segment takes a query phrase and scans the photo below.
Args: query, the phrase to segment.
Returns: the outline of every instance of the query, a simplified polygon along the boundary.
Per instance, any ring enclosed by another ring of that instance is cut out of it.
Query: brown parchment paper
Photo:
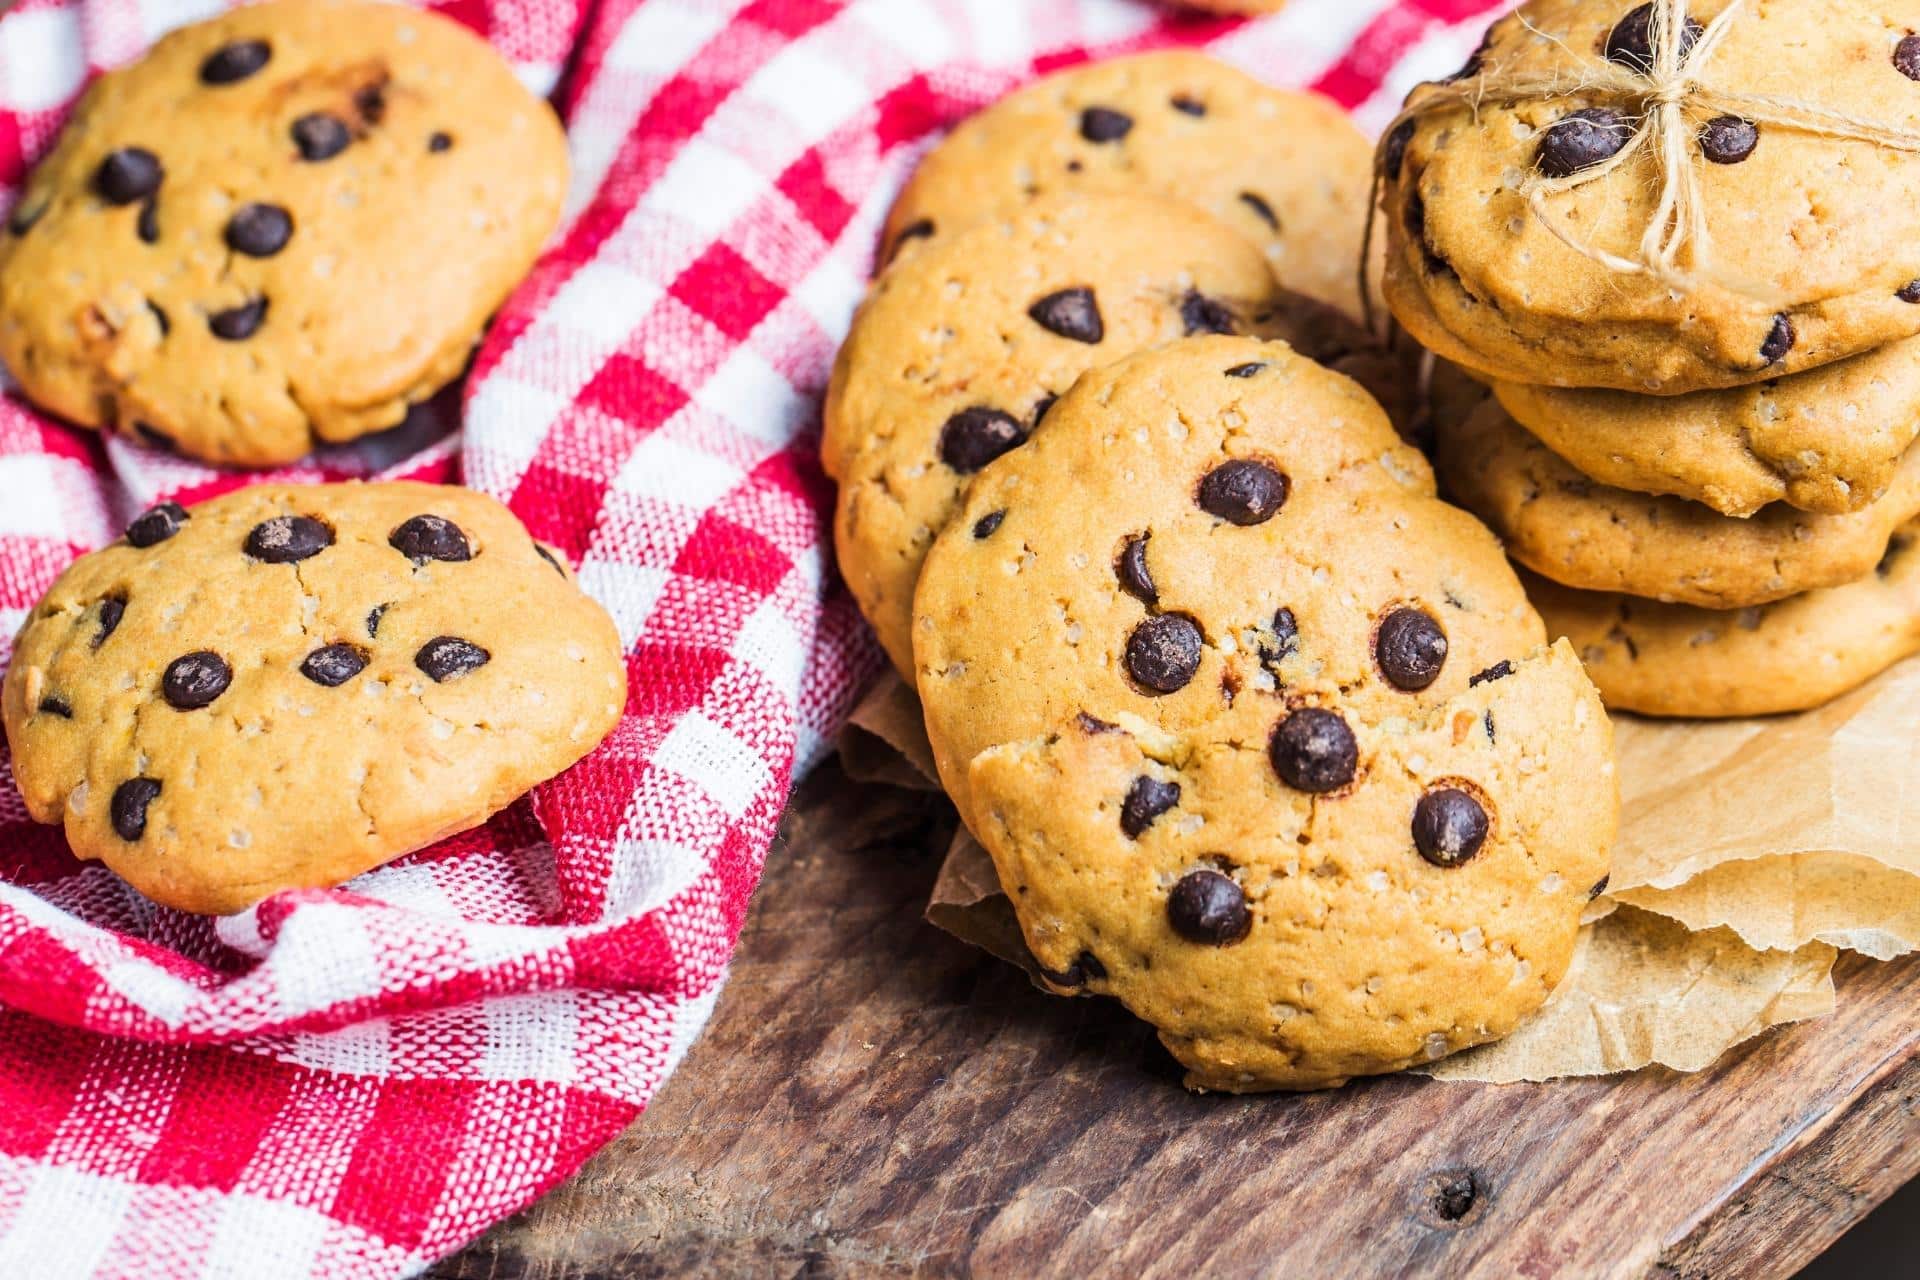
[[[1430,1072],[1441,1079],[1506,1082],[1604,1074],[1654,1065],[1692,1072],[1766,1028],[1822,1015],[1833,1008],[1831,973],[1838,945],[1883,958],[1912,949],[1920,935],[1920,776],[1911,742],[1920,723],[1920,659],[1823,709],[1798,716],[1727,722],[1667,722],[1615,717],[1623,812],[1609,892],[1592,905],[1570,973],[1544,1008],[1505,1041],[1451,1057]],[[925,915],[936,927],[1036,974],[987,853],[962,828],[944,861]],[[849,730],[863,776],[893,782],[903,766],[915,787],[937,787],[916,697],[890,672],[857,708]]]

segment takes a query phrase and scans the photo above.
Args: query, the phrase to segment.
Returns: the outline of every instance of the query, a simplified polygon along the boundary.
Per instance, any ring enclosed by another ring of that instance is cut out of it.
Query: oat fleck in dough
[[[883,253],[913,252],[985,218],[1009,215],[1035,198],[1062,193],[1149,193],[1190,200],[1262,248],[1282,285],[1358,316],[1357,268],[1370,184],[1371,146],[1339,106],[1318,94],[1272,88],[1224,63],[1193,51],[1169,50],[1100,61],[1051,75],[1008,95],[965,121],[924,158],[886,219]]]
[[[1752,384],[1813,368],[1920,333],[1920,206],[1910,196],[1920,175],[1920,155],[1760,122],[1695,117],[1687,158],[1698,180],[1709,252],[1681,261],[1694,269],[1695,287],[1682,292],[1647,275],[1616,273],[1561,241],[1529,211],[1522,187],[1531,179],[1581,171],[1624,146],[1636,122],[1581,94],[1516,101],[1492,92],[1486,101],[1435,109],[1391,132],[1381,153],[1389,246],[1384,290],[1394,314],[1427,348],[1485,375],[1512,382],[1673,394]],[[1699,75],[1704,91],[1782,99],[1903,131],[1920,131],[1920,86],[1902,67],[1903,38],[1920,25],[1920,5],[1805,0],[1794,4],[1745,4]],[[1490,78],[1581,76],[1606,59],[1629,71],[1649,66],[1648,5],[1622,0],[1531,0],[1495,25],[1474,64]],[[1645,145],[1612,171],[1546,202],[1558,225],[1598,250],[1635,259],[1659,198],[1659,147]],[[1702,22],[1726,8],[1718,3],[1691,6]]]
[[[1061,989],[1114,995],[1155,1025],[1196,1086],[1228,1090],[1318,1087],[1427,1060],[1502,1035],[1544,999],[1566,968],[1588,888],[1605,874],[1616,815],[1610,725],[1571,648],[1552,646],[1493,537],[1467,514],[1437,501],[1430,469],[1357,386],[1275,343],[1213,337],[1176,342],[1089,373],[1053,407],[1046,430],[982,472],[927,559],[914,611],[918,680],[940,776],[997,865],[1032,951]]]
[[[527,270],[557,220],[568,173],[564,137],[551,109],[528,93],[486,43],[453,21],[403,6],[329,0],[284,0],[239,9],[166,35],[141,61],[96,80],[16,203],[0,243],[0,356],[33,402],[62,417],[220,464],[271,465],[390,426],[461,371],[485,322]]]
[[[35,820],[61,824],[79,857],[102,860],[156,903],[201,913],[231,913],[281,889],[330,886],[481,821],[590,751],[613,726],[625,701],[625,671],[613,623],[504,506],[473,490],[409,483],[249,487],[190,509],[167,503],[134,519],[124,540],[74,562],[31,613],[17,640],[0,700],[17,783]]]

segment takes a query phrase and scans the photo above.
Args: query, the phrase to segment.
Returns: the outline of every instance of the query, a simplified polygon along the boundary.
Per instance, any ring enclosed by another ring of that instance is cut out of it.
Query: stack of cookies
[[[1483,381],[1492,395],[1436,415],[1438,466],[1451,493],[1491,524],[1524,566],[1551,629],[1574,640],[1611,707],[1701,717],[1811,708],[1860,683],[1920,646],[1920,560],[1909,555],[1920,497],[1920,207],[1912,198],[1920,167],[1920,9],[1903,22],[1840,0],[1783,5],[1535,0],[1501,21],[1455,80],[1419,88],[1378,152],[1389,245],[1384,292],[1397,320],[1429,349]]]

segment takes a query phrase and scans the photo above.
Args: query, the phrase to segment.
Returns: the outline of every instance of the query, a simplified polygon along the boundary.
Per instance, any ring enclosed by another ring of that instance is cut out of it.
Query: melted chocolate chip
[[[537,554],[564,579],[567,575],[567,571],[553,553],[545,546],[536,542],[534,548]]]
[[[1405,607],[1392,610],[1380,624],[1375,639],[1375,660],[1389,682],[1401,690],[1417,691],[1429,687],[1441,672],[1448,650],[1448,642],[1438,623],[1425,612],[1416,608]]]
[[[369,639],[377,638],[378,633],[382,619],[389,606],[388,604],[381,604],[370,610],[365,621],[365,626]]]
[[[369,84],[356,91],[353,97],[354,108],[365,124],[376,125],[383,119],[386,107],[385,84]]]
[[[432,153],[441,153],[451,149],[453,142],[452,136],[444,131],[436,131],[429,136],[428,143],[428,150]]]
[[[1896,297],[1902,301],[1911,304],[1920,304],[1920,278],[1909,282],[1896,291]]]
[[[1279,220],[1269,203],[1255,192],[1243,191],[1238,196],[1239,200],[1245,204],[1263,221],[1272,229],[1278,230],[1280,225]]]
[[[304,676],[315,683],[328,688],[338,687],[362,672],[368,664],[369,658],[365,651],[351,644],[340,643],[326,646],[312,652],[302,662],[299,669]]]
[[[166,667],[161,684],[162,696],[168,704],[179,710],[192,710],[206,707],[227,690],[232,680],[232,671],[225,659],[210,651],[196,651],[177,658]]]
[[[931,219],[921,218],[908,225],[897,234],[886,256],[889,262],[896,257],[907,242],[916,239],[930,238],[935,234],[936,224]]]
[[[1267,366],[1264,362],[1250,362],[1234,366],[1224,371],[1226,376],[1236,378],[1250,378],[1265,370]]]
[[[1646,3],[1630,11],[1612,29],[1605,42],[1604,55],[1608,61],[1644,74],[1651,74],[1655,68],[1656,62],[1652,45],[1653,3]],[[1684,22],[1679,45],[1680,58],[1684,60],[1704,30],[1702,23],[1689,16]]]
[[[1082,732],[1092,735],[1109,733],[1117,731],[1118,726],[1109,722],[1094,717],[1083,710],[1076,714],[1076,723]]]
[[[160,161],[152,152],[135,146],[113,151],[104,158],[95,174],[94,188],[102,198],[115,205],[126,205],[150,196],[160,187],[164,174]]]
[[[1236,882],[1219,871],[1200,869],[1188,873],[1174,886],[1167,903],[1169,922],[1177,933],[1193,942],[1223,946],[1243,940],[1250,931],[1251,917],[1244,892]]]
[[[1488,707],[1483,716],[1483,722],[1490,745],[1497,741],[1495,723],[1492,709]]]
[[[1058,399],[1058,395],[1047,394],[1037,401],[1031,413],[1031,420],[1036,428]]]
[[[1310,707],[1292,711],[1276,728],[1269,746],[1270,761],[1279,777],[1292,788],[1311,793],[1326,793],[1338,790],[1352,781],[1357,769],[1358,748],[1353,733],[1339,713]]]
[[[1122,804],[1119,821],[1122,830],[1130,839],[1136,839],[1162,814],[1176,805],[1181,797],[1180,784],[1142,775],[1135,778]]]
[[[1169,99],[1169,105],[1175,110],[1193,117],[1204,117],[1207,113],[1207,108],[1204,103],[1186,94],[1177,94]]]
[[[1597,107],[1576,111],[1558,121],[1543,133],[1536,154],[1536,167],[1549,178],[1563,178],[1604,162],[1622,150],[1631,139],[1632,129],[1628,118],[1609,108]]]
[[[24,197],[15,204],[9,215],[7,226],[9,231],[16,236],[23,236],[36,224],[45,213],[48,206],[47,202],[33,203]]]
[[[1412,822],[1412,835],[1416,848],[1429,863],[1442,868],[1458,867],[1473,858],[1483,846],[1489,831],[1487,815],[1478,800],[1464,790],[1445,786],[1425,793],[1417,803]]]
[[[1590,889],[1588,893],[1588,900],[1591,901],[1607,890],[1610,880],[1610,875],[1603,875]]]
[[[97,651],[115,631],[123,619],[127,603],[126,598],[122,596],[109,596],[99,601],[98,628],[90,646]]]
[[[1238,332],[1239,322],[1234,312],[1225,304],[1209,298],[1196,291],[1189,291],[1180,302],[1180,312],[1186,335],[1207,334],[1233,334]]]
[[[1511,660],[1503,660],[1472,676],[1469,681],[1469,687],[1474,687],[1511,676],[1515,671]]]
[[[939,457],[951,469],[962,474],[976,472],[998,457],[1023,443],[1027,435],[1026,429],[1010,415],[1002,411],[976,405],[956,413],[943,425],[938,444]]]
[[[1911,80],[1920,81],[1920,35],[1910,34],[1903,38],[1896,44],[1892,57],[1893,64],[1898,71]]]
[[[135,548],[147,548],[174,537],[190,517],[189,513],[177,503],[169,501],[154,506],[132,521],[125,530],[126,539]]]
[[[1085,109],[1080,117],[1080,133],[1088,141],[1102,144],[1121,140],[1128,134],[1133,126],[1133,119],[1125,113],[1108,108],[1095,106]]]
[[[1774,318],[1768,334],[1759,351],[1762,361],[1770,365],[1781,360],[1791,351],[1797,340],[1797,331],[1790,317],[1785,313],[1779,313]]]
[[[65,699],[53,694],[44,695],[38,704],[38,712],[66,719],[72,719],[73,711],[70,703]]]
[[[1416,120],[1408,119],[1396,125],[1388,135],[1383,154],[1383,168],[1388,181],[1398,181],[1403,168],[1406,151],[1416,130]]]
[[[488,651],[463,639],[450,636],[439,636],[427,642],[416,654],[415,665],[436,682],[444,682],[462,677],[486,664],[491,656]]]
[[[1191,618],[1180,614],[1166,614],[1149,617],[1134,628],[1129,636],[1125,653],[1127,670],[1137,684],[1150,693],[1166,694],[1178,691],[1189,683],[1199,667],[1204,641],[1201,630]]]
[[[1075,287],[1057,291],[1040,298],[1029,307],[1028,316],[1052,333],[1071,340],[1089,344],[1098,344],[1104,338],[1104,325],[1093,290],[1085,287]]]
[[[1042,976],[1049,982],[1058,987],[1073,989],[1084,986],[1089,980],[1103,980],[1108,976],[1105,966],[1090,952],[1082,951],[1068,969],[1061,971],[1041,969]]]
[[[256,298],[240,306],[214,313],[209,318],[209,326],[214,335],[226,341],[239,341],[250,337],[257,331],[264,319],[268,304],[266,298]]]
[[[321,162],[336,156],[350,144],[352,135],[346,123],[337,117],[326,113],[316,112],[299,117],[290,128],[291,136],[302,160],[309,162]]]
[[[1259,655],[1262,663],[1271,669],[1299,649],[1299,636],[1296,618],[1289,608],[1282,607],[1275,612],[1271,625],[1272,638],[1270,642],[1263,639],[1259,649]]]
[[[157,243],[160,237],[160,230],[157,217],[157,199],[149,196],[142,204],[136,220],[136,234],[143,243],[150,244]]]
[[[244,80],[266,66],[271,56],[271,48],[266,41],[250,40],[230,43],[213,52],[201,64],[199,75],[202,82],[209,85],[225,85]]]
[[[419,566],[429,561],[464,562],[471,559],[471,549],[461,529],[451,521],[435,514],[422,514],[410,518],[395,529],[389,537],[389,544]]]
[[[973,537],[977,540],[983,540],[991,536],[999,528],[1007,513],[1004,508],[981,516],[975,523],[972,530]]]
[[[264,563],[281,564],[300,562],[318,554],[334,543],[334,533],[327,525],[310,517],[295,515],[284,515],[271,518],[255,526],[245,540],[244,549],[247,555]]]
[[[116,789],[110,802],[110,815],[113,828],[122,839],[129,842],[137,841],[143,836],[147,823],[149,806],[161,793],[161,782],[145,777],[136,777],[123,782]]]
[[[1218,518],[1239,526],[1258,525],[1271,518],[1287,500],[1290,487],[1288,477],[1267,463],[1244,459],[1236,459],[1217,466],[1204,477],[1198,489],[1196,500],[1201,509]]]
[[[1707,122],[1699,132],[1699,143],[1706,158],[1713,163],[1727,165],[1740,163],[1752,155],[1759,140],[1758,128],[1751,122],[1733,115],[1723,115]]]
[[[1116,576],[1124,591],[1148,605],[1155,605],[1158,599],[1157,588],[1152,579],[1146,557],[1149,534],[1141,534],[1129,538],[1122,548],[1115,565]]]
[[[271,257],[281,251],[289,241],[293,231],[292,217],[282,206],[262,203],[250,203],[240,207],[229,220],[225,229],[225,241],[233,251],[255,258]]]

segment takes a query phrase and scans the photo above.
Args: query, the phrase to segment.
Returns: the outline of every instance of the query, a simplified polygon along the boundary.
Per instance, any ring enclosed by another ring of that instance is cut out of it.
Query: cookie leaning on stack
[[[1457,82],[1419,87],[1378,153],[1389,242],[1386,295],[1396,317],[1430,348],[1491,382],[1498,402],[1439,423],[1436,457],[1449,488],[1500,532],[1514,557],[1558,585],[1540,596],[1549,626],[1576,636],[1610,705],[1661,714],[1724,715],[1803,709],[1845,690],[1920,645],[1920,614],[1879,576],[1895,534],[1920,512],[1920,212],[1906,196],[1920,172],[1920,5],[1900,19],[1833,0],[1785,6],[1660,2],[1636,6],[1534,0],[1498,23]],[[1753,641],[1717,640],[1760,633],[1813,643],[1830,638],[1806,621],[1840,593],[1867,600],[1876,639],[1805,653],[1802,679],[1764,679]],[[1662,140],[1685,144],[1671,165]]]
[[[139,62],[96,80],[14,206],[0,244],[0,356],[33,402],[63,418],[218,463],[270,466],[389,426],[460,373],[485,322],[529,268],[559,215],[567,174],[565,142],[553,111],[526,91],[498,55],[464,27],[428,12],[355,0],[281,0],[237,9],[166,35]]]

